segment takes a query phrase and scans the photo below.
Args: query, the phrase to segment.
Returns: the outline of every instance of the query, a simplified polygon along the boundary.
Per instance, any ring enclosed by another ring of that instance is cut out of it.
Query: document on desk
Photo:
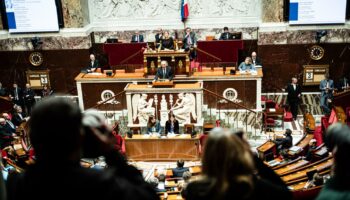
[[[276,112],[276,109],[274,108],[269,108],[269,112]]]

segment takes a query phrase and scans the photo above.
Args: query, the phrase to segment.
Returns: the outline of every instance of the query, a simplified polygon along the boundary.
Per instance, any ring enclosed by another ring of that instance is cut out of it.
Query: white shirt
[[[294,90],[296,90],[296,84],[292,84]]]

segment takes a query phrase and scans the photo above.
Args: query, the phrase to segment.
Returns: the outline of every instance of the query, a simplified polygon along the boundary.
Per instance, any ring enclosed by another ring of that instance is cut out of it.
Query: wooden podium
[[[152,86],[155,88],[170,88],[174,87],[174,85],[173,81],[156,81],[152,83]]]

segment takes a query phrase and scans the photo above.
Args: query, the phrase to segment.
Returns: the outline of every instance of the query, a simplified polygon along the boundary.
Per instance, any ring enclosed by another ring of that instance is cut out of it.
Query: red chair
[[[272,131],[273,132],[274,132],[275,124],[275,120],[272,118],[268,118],[266,113],[264,111],[264,121],[265,133],[266,131],[271,129]]]
[[[317,126],[315,129],[314,134],[314,138],[316,141],[316,145],[319,146],[323,143],[323,139],[322,128],[321,126]]]
[[[283,122],[292,122],[293,121],[293,117],[292,113],[288,110],[284,108]]]

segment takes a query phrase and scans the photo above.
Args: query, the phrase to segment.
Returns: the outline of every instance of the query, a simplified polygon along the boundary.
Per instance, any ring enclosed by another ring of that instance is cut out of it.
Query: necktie
[[[326,88],[329,88],[329,83],[327,79]]]
[[[166,69],[164,67],[163,72],[163,79],[165,79],[166,73]]]
[[[14,124],[10,121],[7,121],[7,122],[11,127],[12,128],[14,129],[15,128]]]
[[[20,99],[18,97],[18,92],[16,87],[15,90],[15,100],[16,100]]]
[[[139,42],[139,36],[137,34],[136,39],[136,41]]]
[[[226,38],[229,39],[228,34],[227,32],[226,34]]]

